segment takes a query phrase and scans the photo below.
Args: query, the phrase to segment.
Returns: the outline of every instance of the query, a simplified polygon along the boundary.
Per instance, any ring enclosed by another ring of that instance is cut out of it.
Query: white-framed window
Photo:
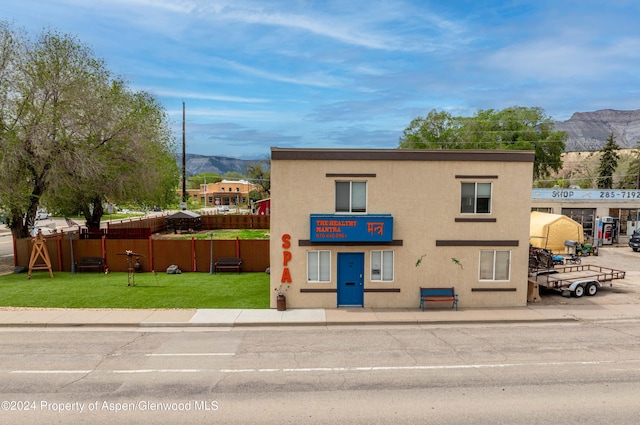
[[[479,280],[490,281],[510,281],[510,266],[511,250],[480,250]]]
[[[307,282],[329,282],[331,273],[331,251],[325,250],[320,251],[307,251]]]
[[[492,183],[461,183],[461,213],[483,214],[487,214],[491,213]]]
[[[366,182],[348,181],[337,181],[335,188],[335,212],[340,213],[366,213],[367,195],[367,186]]]
[[[394,251],[371,251],[370,260],[370,281],[394,281]]]

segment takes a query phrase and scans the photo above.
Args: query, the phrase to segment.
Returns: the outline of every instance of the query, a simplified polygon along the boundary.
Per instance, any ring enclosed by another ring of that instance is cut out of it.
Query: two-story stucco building
[[[302,149],[271,148],[271,270],[272,308],[276,308],[276,294],[279,288],[286,289],[287,307],[292,308],[332,308],[346,306],[397,308],[419,308],[419,287],[455,287],[462,307],[526,306],[529,228],[534,153],[529,151],[410,150]]]

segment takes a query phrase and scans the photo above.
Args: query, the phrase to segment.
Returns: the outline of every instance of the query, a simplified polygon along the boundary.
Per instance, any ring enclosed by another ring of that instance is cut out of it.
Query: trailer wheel
[[[583,296],[585,291],[584,287],[582,286],[577,286],[574,291],[573,293],[576,298],[579,298]]]
[[[596,284],[595,283],[591,283],[587,285],[586,290],[586,294],[589,296],[593,296],[597,294],[598,288]]]

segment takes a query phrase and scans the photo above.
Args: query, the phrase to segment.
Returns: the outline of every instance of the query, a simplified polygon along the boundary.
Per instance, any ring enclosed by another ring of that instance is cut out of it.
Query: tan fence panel
[[[163,272],[171,265],[176,264],[184,273],[193,271],[194,253],[196,272],[210,272],[211,256],[214,262],[221,257],[240,257],[243,261],[242,271],[247,272],[264,272],[270,263],[269,240],[213,240],[213,253],[211,253],[211,240],[182,240],[148,239],[144,240],[128,239],[105,239],[106,264],[112,272],[126,272],[128,267],[126,251],[130,250],[140,255],[140,260],[144,273],[152,270]],[[47,239],[47,247],[54,271],[60,271],[59,264],[62,264],[62,271],[71,271],[71,246],[68,238],[58,236]],[[84,257],[103,257],[102,239],[73,239],[73,255],[75,262]],[[16,239],[17,264],[28,269],[32,246],[32,238]]]
[[[206,215],[201,217],[202,221],[202,229],[205,230],[228,229],[269,229],[270,225],[270,216],[229,214],[225,215],[218,214],[216,215]]]
[[[106,255],[106,262],[110,271],[126,272],[128,269],[128,257],[126,254],[127,250],[137,254],[142,254],[139,256],[132,256],[133,264],[139,257],[143,272],[144,271],[149,271],[150,254],[149,251],[149,241],[143,239],[139,240],[131,239],[105,239]]]
[[[270,265],[270,255],[269,240],[239,240],[240,248],[240,256],[243,262],[242,269],[243,271],[252,272],[264,272]]]
[[[158,272],[165,272],[170,265],[176,265],[184,272],[188,272],[192,271],[192,240],[153,240],[153,268]]]

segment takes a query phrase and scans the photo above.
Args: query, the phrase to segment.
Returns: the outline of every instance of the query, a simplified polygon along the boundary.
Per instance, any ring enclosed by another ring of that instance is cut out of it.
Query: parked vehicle
[[[640,231],[635,231],[631,237],[629,241],[629,245],[632,249],[634,252],[638,252],[640,249]]]
[[[52,215],[46,211],[42,210],[38,210],[35,217],[36,222],[38,220],[45,220],[47,219]]]
[[[591,244],[587,243],[584,243],[576,247],[576,254],[579,256],[592,256],[590,255],[597,256],[598,254],[597,247]]]
[[[592,296],[596,294],[599,288],[606,284],[612,286],[612,281],[616,279],[624,279],[626,272],[605,267],[590,265],[568,265],[552,269],[538,270],[530,274],[530,279],[535,280],[538,285],[546,288],[560,292],[564,296],[568,297],[572,295],[578,298],[584,295]]]

